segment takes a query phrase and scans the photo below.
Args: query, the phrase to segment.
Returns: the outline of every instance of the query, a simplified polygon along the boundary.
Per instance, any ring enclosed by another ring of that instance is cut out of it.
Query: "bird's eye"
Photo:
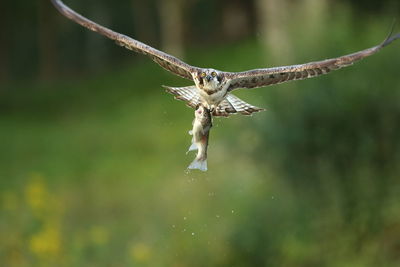
[[[215,77],[217,76],[217,73],[216,72],[212,72],[212,76]]]
[[[201,73],[201,78],[205,78],[206,77],[206,73],[204,72]]]

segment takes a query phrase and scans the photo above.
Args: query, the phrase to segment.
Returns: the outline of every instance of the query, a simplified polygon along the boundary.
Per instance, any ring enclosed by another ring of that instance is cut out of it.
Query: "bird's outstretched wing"
[[[230,91],[241,88],[257,88],[285,82],[293,80],[298,80],[315,77],[321,75],[326,74],[332,71],[351,65],[357,61],[374,54],[395,40],[400,38],[400,33],[392,36],[392,32],[386,40],[379,45],[352,54],[330,59],[298,65],[261,69],[257,69],[243,72],[231,73],[225,73],[226,77],[231,80],[231,84],[229,90]]]
[[[181,77],[192,80],[193,79],[191,73],[198,70],[198,68],[191,66],[176,58],[170,55],[149,46],[136,40],[122,34],[115,32],[96,23],[88,19],[77,13],[68,7],[60,0],[51,0],[53,4],[64,16],[85,27],[92,31],[97,32],[113,40],[118,44],[129,49],[143,54],[148,56],[162,67],[167,70]]]

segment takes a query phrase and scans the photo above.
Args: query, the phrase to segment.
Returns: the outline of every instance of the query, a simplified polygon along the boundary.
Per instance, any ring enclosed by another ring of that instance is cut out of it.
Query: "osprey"
[[[300,80],[326,74],[334,70],[349,66],[358,61],[374,54],[395,40],[400,38],[400,33],[393,36],[391,32],[384,42],[374,47],[351,54],[331,59],[303,64],[297,65],[257,69],[241,72],[226,72],[208,68],[203,68],[192,66],[174,57],[127,36],[113,31],[98,24],[82,16],[69,8],[59,0],[51,0],[54,5],[63,15],[88,29],[101,34],[113,40],[118,44],[129,49],[143,54],[148,56],[162,67],[176,75],[193,81],[196,85],[187,87],[168,87],[164,86],[169,93],[173,94],[175,98],[186,102],[189,107],[196,108],[200,104],[205,106],[211,111],[213,116],[223,116],[227,117],[232,114],[238,113],[247,115],[264,110],[249,104],[230,93],[236,89],[245,88],[249,89],[268,86],[294,80]]]

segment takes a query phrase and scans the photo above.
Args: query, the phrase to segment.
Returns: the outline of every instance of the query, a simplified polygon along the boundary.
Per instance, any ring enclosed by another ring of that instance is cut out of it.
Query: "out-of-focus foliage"
[[[81,28],[64,18],[54,9],[49,0],[26,1],[22,0],[2,1],[0,8],[2,15],[0,21],[2,28],[0,32],[0,84],[5,81],[40,79],[53,80],[57,77],[68,77],[107,70],[111,66],[115,67],[125,63],[132,62],[133,57],[129,51],[121,52],[119,47],[99,36]],[[65,3],[84,15],[115,30],[137,38],[159,48],[163,43],[161,32],[164,18],[160,16],[161,12],[159,2],[172,2],[181,1],[184,23],[182,27],[186,46],[197,44],[204,44],[213,45],[235,41],[260,34],[257,26],[264,17],[270,15],[257,12],[257,2],[264,2],[268,0],[221,0],[217,1],[205,0],[190,0],[186,1],[178,0],[121,0],[117,1],[103,0],[66,0]],[[361,27],[364,21],[377,16],[391,20],[400,13],[400,6],[397,0],[346,0],[336,1],[322,0],[332,6],[343,6],[349,9],[357,26]],[[297,5],[315,0],[286,0],[287,6],[286,11],[287,19],[292,22],[299,10]],[[313,10],[316,5],[310,4],[307,9]]]
[[[314,79],[237,93],[252,104],[267,107],[267,111],[249,118],[237,116],[227,119],[216,119],[210,137],[208,173],[184,172],[194,155],[184,155],[191,139],[188,133],[194,112],[162,91],[160,85],[188,85],[151,62],[85,31],[59,15],[51,8],[52,31],[56,34],[53,50],[46,58],[51,61],[52,52],[58,59],[42,68],[37,46],[49,44],[34,33],[37,12],[28,12],[47,2],[3,2],[16,13],[6,12],[5,32],[14,33],[7,44],[0,43],[7,60],[7,82],[0,83],[0,266],[15,266],[400,266],[400,182],[398,178],[400,170],[400,42],[395,43],[378,54],[351,67]],[[396,8],[395,1],[380,1],[379,7],[358,12],[358,1],[327,2],[326,12],[313,17],[302,9],[288,10],[292,18],[282,28],[289,41],[290,57],[282,58],[283,64],[299,63],[341,55],[372,46],[384,39]],[[257,29],[262,20],[256,17],[249,21],[240,38],[212,24],[196,26],[195,19],[204,15],[207,5],[226,5],[227,1],[190,1],[188,20],[194,32],[186,33],[186,57],[191,64],[231,70],[243,70],[267,65],[276,59],[279,44],[266,50]],[[138,33],[137,20],[126,1],[115,2],[65,1],[98,21],[131,35]],[[141,36],[155,44],[160,43],[155,0],[146,10],[151,16]],[[216,34],[197,45],[198,33],[210,28],[232,38],[223,39]],[[248,18],[258,13],[252,1],[233,1],[236,5],[245,7]],[[209,22],[221,20],[217,13],[212,13]],[[365,1],[365,6],[379,2]],[[19,33],[13,29],[21,25]]]

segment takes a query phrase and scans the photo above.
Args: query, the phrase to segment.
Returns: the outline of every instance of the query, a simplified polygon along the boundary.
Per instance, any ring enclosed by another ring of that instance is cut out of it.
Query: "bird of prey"
[[[125,35],[115,32],[92,21],[77,13],[68,7],[60,0],[51,0],[54,5],[63,15],[88,29],[101,34],[114,41],[118,44],[126,48],[146,55],[165,69],[176,75],[193,81],[195,85],[187,87],[165,87],[167,91],[175,96],[175,98],[184,101],[189,106],[195,108],[200,104],[204,105],[211,110],[213,116],[223,116],[227,117],[232,114],[239,113],[244,115],[248,115],[264,110],[247,103],[230,93],[237,89],[246,88],[248,89],[262,87],[286,82],[294,80],[300,80],[326,74],[334,70],[349,66],[358,61],[374,54],[400,37],[400,33],[392,36],[393,30],[390,34],[381,44],[355,53],[335,58],[298,65],[256,69],[242,72],[227,72],[209,68],[203,68],[192,66],[172,56]]]

